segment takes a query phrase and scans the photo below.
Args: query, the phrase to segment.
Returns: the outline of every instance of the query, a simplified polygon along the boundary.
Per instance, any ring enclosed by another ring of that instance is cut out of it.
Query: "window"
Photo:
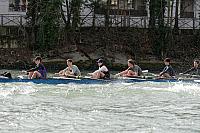
[[[145,10],[146,4],[145,5],[145,0],[132,0],[132,8],[136,10]]]
[[[20,11],[25,12],[26,10],[27,0],[9,0],[9,11]]]
[[[124,15],[139,16],[147,16],[146,5],[146,0],[110,0],[110,6],[111,4],[110,11],[110,15]]]
[[[111,0],[111,6],[115,7],[119,7],[119,9],[126,9],[141,10],[147,10],[145,9],[146,5],[145,0]]]
[[[111,6],[117,6],[118,4],[118,0],[111,0]]]
[[[193,18],[194,16],[194,0],[181,0],[181,4],[180,13],[181,18]]]
[[[125,0],[119,0],[119,8],[122,9],[126,9],[127,6],[125,5],[127,4]]]

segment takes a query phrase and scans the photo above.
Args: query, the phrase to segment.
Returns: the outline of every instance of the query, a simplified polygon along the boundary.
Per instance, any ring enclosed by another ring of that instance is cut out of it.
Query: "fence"
[[[144,28],[148,28],[149,22],[149,18],[147,17],[135,17],[129,16],[115,15],[111,15],[109,19],[109,26],[112,27],[131,27]],[[3,26],[28,26],[28,20],[26,19],[26,15],[16,14],[0,14],[0,25]],[[88,16],[82,15],[81,18],[81,27],[89,27],[93,26],[100,27],[104,27],[105,25],[105,18],[103,15],[99,15],[95,16],[95,18],[92,16]],[[200,29],[200,19],[198,18],[179,18],[179,28],[182,29]],[[175,19],[173,17],[172,26],[173,26],[175,22],[174,23]],[[165,18],[165,23],[167,19],[168,18]]]
[[[27,21],[25,17],[27,17],[25,15],[11,14],[0,14],[0,21],[1,19],[0,25],[3,26],[23,26],[27,25]]]

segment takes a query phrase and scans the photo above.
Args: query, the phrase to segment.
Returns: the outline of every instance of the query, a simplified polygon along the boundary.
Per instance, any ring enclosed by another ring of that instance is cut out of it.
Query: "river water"
[[[136,132],[141,133],[200,133],[200,85],[187,83],[148,83],[121,83],[98,85],[80,85],[75,84],[59,85],[51,85],[28,83],[0,83],[0,133],[13,132],[17,133],[28,132],[42,133],[51,132],[59,133],[63,132],[80,133],[93,133],[104,132],[109,133],[113,132],[120,133]]]

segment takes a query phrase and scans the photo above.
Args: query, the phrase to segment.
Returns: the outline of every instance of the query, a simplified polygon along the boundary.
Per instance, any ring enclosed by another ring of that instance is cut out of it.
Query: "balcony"
[[[26,12],[27,6],[25,5],[19,5],[9,4],[9,11],[12,12]]]
[[[131,27],[144,28],[148,28],[149,24],[149,20],[150,18],[146,16],[138,17],[131,16],[127,15],[111,15],[109,19],[110,24],[108,25],[111,27]],[[20,26],[27,27],[29,23],[29,20],[26,19],[26,15],[14,14],[0,14],[0,26]],[[90,27],[94,26],[99,27],[105,27],[105,17],[101,15],[96,16],[95,19],[95,24],[93,23],[94,19],[93,16],[89,15],[83,15],[81,16],[80,17],[81,23],[80,27]],[[179,18],[179,20],[178,24],[180,29],[200,29],[200,19],[198,18]],[[175,19],[173,17],[172,28],[175,23]],[[169,18],[165,18],[165,24],[167,23],[167,19]],[[66,17],[67,19],[67,16]]]

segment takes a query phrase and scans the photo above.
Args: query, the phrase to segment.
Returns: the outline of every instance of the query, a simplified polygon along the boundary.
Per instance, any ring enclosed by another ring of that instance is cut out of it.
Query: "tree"
[[[87,2],[83,0],[65,0],[64,5],[61,6],[62,13],[61,11],[62,18],[65,23],[66,30],[68,30],[72,28],[72,29],[76,29],[76,28],[80,27],[81,22],[80,19],[81,16],[80,15],[81,9],[84,2]],[[67,15],[67,18],[64,16]],[[65,8],[67,9],[64,9]]]
[[[58,42],[59,30],[60,26],[60,22],[61,14],[60,5],[61,5],[63,1],[61,0],[52,1],[50,0],[43,0],[43,3],[41,5],[39,21],[39,41],[40,47],[41,45],[43,49],[52,49]]]
[[[176,0],[176,4],[175,17],[175,22],[174,29],[177,34],[179,28],[178,26],[178,22],[179,18],[178,20],[179,12],[179,2],[181,1],[177,0]]]
[[[110,8],[111,0],[107,0],[106,6],[105,19],[105,27],[109,27],[110,22],[109,21],[110,16],[109,18],[110,15]]]
[[[150,17],[149,24],[149,28],[155,28],[156,19],[155,12],[155,8],[156,0],[150,0],[149,8],[150,12]]]
[[[37,37],[38,31],[38,27],[37,23],[38,23],[39,12],[39,8],[37,0],[29,0],[28,7],[26,15],[27,15],[27,19],[29,20],[29,25],[31,32],[31,36],[29,38],[30,45],[34,50],[34,48],[36,44]]]
[[[93,16],[92,23],[92,27],[95,27],[96,17],[96,13],[102,12],[103,10],[104,7],[105,9],[105,4],[103,7],[103,3],[102,0],[87,0],[89,1],[85,2],[84,6],[85,6],[91,10],[91,12],[88,12],[90,13],[85,16],[88,17],[86,16],[92,13],[94,14],[92,14]]]
[[[166,5],[167,3],[166,4],[165,0],[150,0],[150,19],[149,23],[150,31],[150,38],[152,39],[153,49],[154,53],[159,57],[163,57],[165,52],[166,38],[167,33],[167,29],[164,21],[164,17]]]
[[[62,5],[63,1],[64,0],[46,0],[40,1],[34,0],[30,0],[29,2],[27,16],[30,20],[30,24],[32,31],[32,35],[34,38],[35,42],[33,43],[36,49],[43,50],[52,49],[58,42],[58,38],[60,25],[61,11],[60,5]]]

